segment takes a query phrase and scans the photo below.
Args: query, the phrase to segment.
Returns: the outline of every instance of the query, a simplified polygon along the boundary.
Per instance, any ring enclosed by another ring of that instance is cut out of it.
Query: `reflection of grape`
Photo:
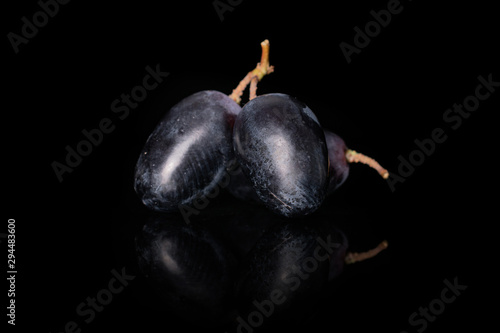
[[[236,116],[241,108],[227,96],[217,91],[202,91],[189,96],[170,109],[149,137],[137,162],[135,174],[135,189],[142,201],[148,208],[159,211],[172,211],[177,210],[180,204],[189,204],[192,200],[208,193],[216,187],[218,182],[222,180],[227,168],[234,159],[232,144],[232,128]]]
[[[261,201],[269,208],[278,214],[290,217],[306,215],[315,211],[321,204],[325,197],[328,184],[328,154],[323,131],[316,117],[308,107],[299,101],[289,96],[282,94],[269,94],[260,96],[248,102],[243,108],[236,120],[233,133],[235,154],[244,172],[251,181],[256,192]]]
[[[266,319],[267,323],[278,323],[283,326],[285,320],[300,320],[311,313],[312,306],[324,290],[328,282],[332,280],[342,272],[344,265],[344,259],[348,245],[346,236],[328,221],[309,218],[305,220],[275,220],[275,225],[266,231],[247,255],[241,266],[237,288],[239,309],[244,318],[258,307],[272,314]]]
[[[194,223],[187,225],[180,218],[160,216],[153,216],[136,239],[136,248],[141,270],[154,289],[154,293],[162,305],[166,305],[168,309],[191,321],[200,321],[201,325],[221,323],[230,319],[233,295],[232,289],[233,277],[236,267],[236,262],[233,256],[212,233],[202,225]]]

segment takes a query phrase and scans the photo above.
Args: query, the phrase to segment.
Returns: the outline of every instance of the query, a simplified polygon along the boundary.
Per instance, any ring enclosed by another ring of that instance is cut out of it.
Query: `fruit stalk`
[[[346,155],[346,160],[350,163],[358,163],[358,162],[369,166],[376,170],[385,180],[389,177],[389,172],[384,168],[375,160],[374,159],[362,154],[350,149],[349,148],[346,152],[345,157]]]
[[[238,85],[229,96],[233,100],[240,105],[241,100],[241,96],[248,85],[251,84],[250,89],[250,100],[256,97],[257,84],[264,76],[273,72],[275,67],[269,65],[269,53],[270,43],[266,38],[261,44],[262,52],[261,56],[261,60],[252,71],[248,72],[246,76],[240,82]]]
[[[388,241],[384,240],[375,248],[362,253],[351,252],[347,253],[344,260],[346,264],[351,264],[365,260],[373,257],[388,247]]]
[[[257,84],[259,80],[257,76],[254,76],[251,81],[250,83],[249,94],[249,100],[251,100],[257,97],[257,92],[256,94],[257,88]]]

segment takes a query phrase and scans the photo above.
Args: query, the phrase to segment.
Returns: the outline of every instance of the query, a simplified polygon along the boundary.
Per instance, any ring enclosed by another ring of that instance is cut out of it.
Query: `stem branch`
[[[249,93],[249,100],[251,100],[257,97],[257,92],[256,94],[257,88],[257,84],[259,80],[257,76],[254,76],[251,80],[250,84]]]
[[[362,154],[350,149],[349,148],[346,152],[345,157],[346,155],[346,160],[350,163],[358,163],[358,162],[369,166],[376,170],[385,180],[389,177],[389,172],[384,168],[375,160],[374,159]]]
[[[256,97],[257,84],[264,76],[273,72],[275,67],[269,65],[269,51],[270,45],[267,39],[261,43],[262,52],[261,56],[261,60],[252,71],[251,71],[242,79],[238,85],[229,96],[232,99],[237,103],[240,104],[241,100],[241,96],[248,85],[251,84],[250,89],[250,100]]]

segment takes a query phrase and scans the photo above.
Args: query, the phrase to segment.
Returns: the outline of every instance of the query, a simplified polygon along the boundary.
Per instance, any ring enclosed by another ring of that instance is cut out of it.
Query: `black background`
[[[494,158],[496,137],[493,117],[498,108],[498,91],[480,105],[455,131],[442,118],[445,111],[474,93],[480,75],[499,81],[498,22],[493,5],[474,2],[440,4],[429,1],[402,1],[403,10],[348,64],[339,46],[341,42],[353,43],[355,25],[361,28],[372,19],[370,12],[387,8],[387,1],[271,2],[246,0],[225,13],[221,22],[211,1],[189,2],[69,2],[15,54],[6,36],[9,32],[20,33],[23,15],[30,19],[40,8],[36,1],[4,5],[4,49],[6,71],[3,102],[4,124],[3,174],[7,183],[3,233],[9,218],[16,218],[16,329],[29,327],[41,332],[62,332],[67,321],[76,321],[84,332],[118,331],[173,332],[196,330],[169,314],[153,310],[141,296],[141,278],[137,278],[87,325],[75,312],[77,305],[107,286],[113,268],[135,274],[132,247],[133,233],[141,228],[143,208],[131,188],[134,163],[147,137],[167,108],[194,92],[211,88],[228,94],[260,58],[260,42],[267,38],[271,44],[270,60],[276,71],[261,81],[258,93],[280,92],[290,94],[305,102],[317,115],[322,125],[342,136],[349,147],[374,157],[391,172],[398,172],[399,154],[406,158],[417,148],[413,140],[429,138],[434,128],[441,127],[448,137],[403,183],[398,183],[394,192],[373,170],[353,164],[348,181],[325,203],[324,209],[340,219],[355,251],[366,250],[386,238],[391,246],[378,257],[350,268],[303,330],[333,332],[382,331],[386,332],[417,331],[408,323],[408,316],[441,295],[445,279],[469,286],[425,331],[446,332],[467,328],[480,332],[494,311],[487,302],[495,286],[489,282],[491,245],[487,238],[498,218],[487,213],[494,206],[496,195]],[[83,137],[80,131],[97,127],[102,118],[110,118],[116,128],[60,183],[50,165],[54,160],[64,163],[66,144],[74,148]],[[111,102],[141,83],[147,66],[157,66],[171,75],[122,121],[110,109]],[[225,199],[213,204],[224,205]]]

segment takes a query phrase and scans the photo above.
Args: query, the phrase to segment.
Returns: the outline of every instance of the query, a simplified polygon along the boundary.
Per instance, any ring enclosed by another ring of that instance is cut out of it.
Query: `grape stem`
[[[273,72],[274,70],[274,66],[270,66],[269,61],[269,51],[270,45],[269,40],[265,39],[261,44],[262,52],[261,56],[261,60],[252,71],[248,72],[248,74],[242,79],[238,85],[229,96],[232,99],[237,103],[240,104],[242,95],[247,86],[250,84],[250,94],[249,101],[256,97],[257,84],[264,76]]]
[[[388,247],[388,241],[384,240],[376,247],[372,249],[365,252],[358,253],[354,252],[350,252],[346,254],[345,259],[344,259],[346,264],[351,264],[372,258],[382,251]]]
[[[345,154],[346,160],[350,163],[356,163],[360,162],[361,163],[369,166],[374,169],[386,180],[389,176],[389,172],[384,168],[375,160],[374,159],[350,149],[348,149]]]

